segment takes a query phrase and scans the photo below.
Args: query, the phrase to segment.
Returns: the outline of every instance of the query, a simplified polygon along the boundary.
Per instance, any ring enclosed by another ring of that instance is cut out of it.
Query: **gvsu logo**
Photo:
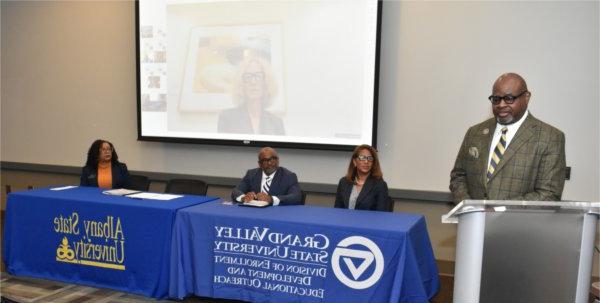
[[[351,236],[339,242],[332,255],[332,266],[334,274],[341,282],[349,287],[356,289],[365,289],[375,284],[380,278],[383,272],[384,266],[384,258],[378,246],[372,240],[359,236]],[[365,278],[363,275],[373,262],[375,267],[371,275]],[[352,277],[348,277],[342,270],[340,264],[342,260]],[[356,246],[361,246],[367,249],[357,249]],[[347,247],[353,246],[352,249]]]

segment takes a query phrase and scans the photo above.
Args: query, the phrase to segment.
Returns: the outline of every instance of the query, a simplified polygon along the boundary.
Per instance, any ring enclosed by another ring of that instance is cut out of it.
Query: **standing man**
[[[533,117],[527,109],[531,95],[523,78],[516,73],[508,73],[500,76],[494,84],[492,94],[489,98],[491,102],[494,117],[468,129],[451,172],[450,189],[455,203],[468,199],[547,201],[560,201],[564,185],[566,164],[565,157],[565,137],[561,131]]]
[[[298,183],[296,174],[283,167],[279,167],[279,159],[277,153],[273,148],[267,147],[261,149],[258,155],[258,168],[248,170],[246,174],[241,181],[233,190],[231,197],[234,201],[243,202],[247,202],[253,200],[266,201],[273,205],[285,205],[304,204],[301,200],[302,195],[300,187]]]

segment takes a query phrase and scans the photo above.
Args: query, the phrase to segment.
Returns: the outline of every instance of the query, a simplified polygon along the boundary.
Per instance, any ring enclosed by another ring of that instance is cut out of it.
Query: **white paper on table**
[[[65,186],[61,187],[52,188],[49,190],[57,191],[70,189],[79,187],[77,186]]]
[[[106,190],[101,193],[108,195],[122,196],[129,195],[137,193],[139,193],[141,192],[137,190],[123,189],[125,188],[120,188],[118,189]]]
[[[143,192],[141,193],[133,194],[125,196],[128,197],[138,199],[147,199],[160,200],[167,201],[165,200],[170,200],[182,197],[182,195],[165,194],[153,193]]]

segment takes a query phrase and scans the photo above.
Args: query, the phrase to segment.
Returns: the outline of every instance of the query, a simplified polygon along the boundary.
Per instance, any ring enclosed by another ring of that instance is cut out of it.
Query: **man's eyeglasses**
[[[274,157],[259,159],[258,163],[259,162],[261,164],[267,163],[269,162],[278,160],[278,157],[276,156],[272,156]]]
[[[251,83],[261,81],[265,80],[264,79],[264,74],[261,72],[257,72],[259,73],[246,73],[242,74],[242,79],[244,83]]]
[[[365,161],[372,162],[374,161],[374,157],[372,156],[358,155],[356,158],[361,161]]]
[[[514,96],[510,94],[503,96],[498,96],[492,95],[488,97],[488,98],[493,105],[498,105],[503,99],[506,104],[513,104],[515,101],[526,93],[528,93],[528,91],[526,90],[516,96]]]

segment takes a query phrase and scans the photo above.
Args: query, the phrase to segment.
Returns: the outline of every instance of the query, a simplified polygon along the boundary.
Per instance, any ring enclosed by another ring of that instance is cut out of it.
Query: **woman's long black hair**
[[[111,163],[115,164],[119,163],[118,156],[114,147],[112,143],[105,140],[99,139],[94,141],[90,147],[88,151],[87,156],[86,166],[95,170],[97,170],[99,159],[100,150],[103,143],[107,143],[111,146],[112,152]]]

